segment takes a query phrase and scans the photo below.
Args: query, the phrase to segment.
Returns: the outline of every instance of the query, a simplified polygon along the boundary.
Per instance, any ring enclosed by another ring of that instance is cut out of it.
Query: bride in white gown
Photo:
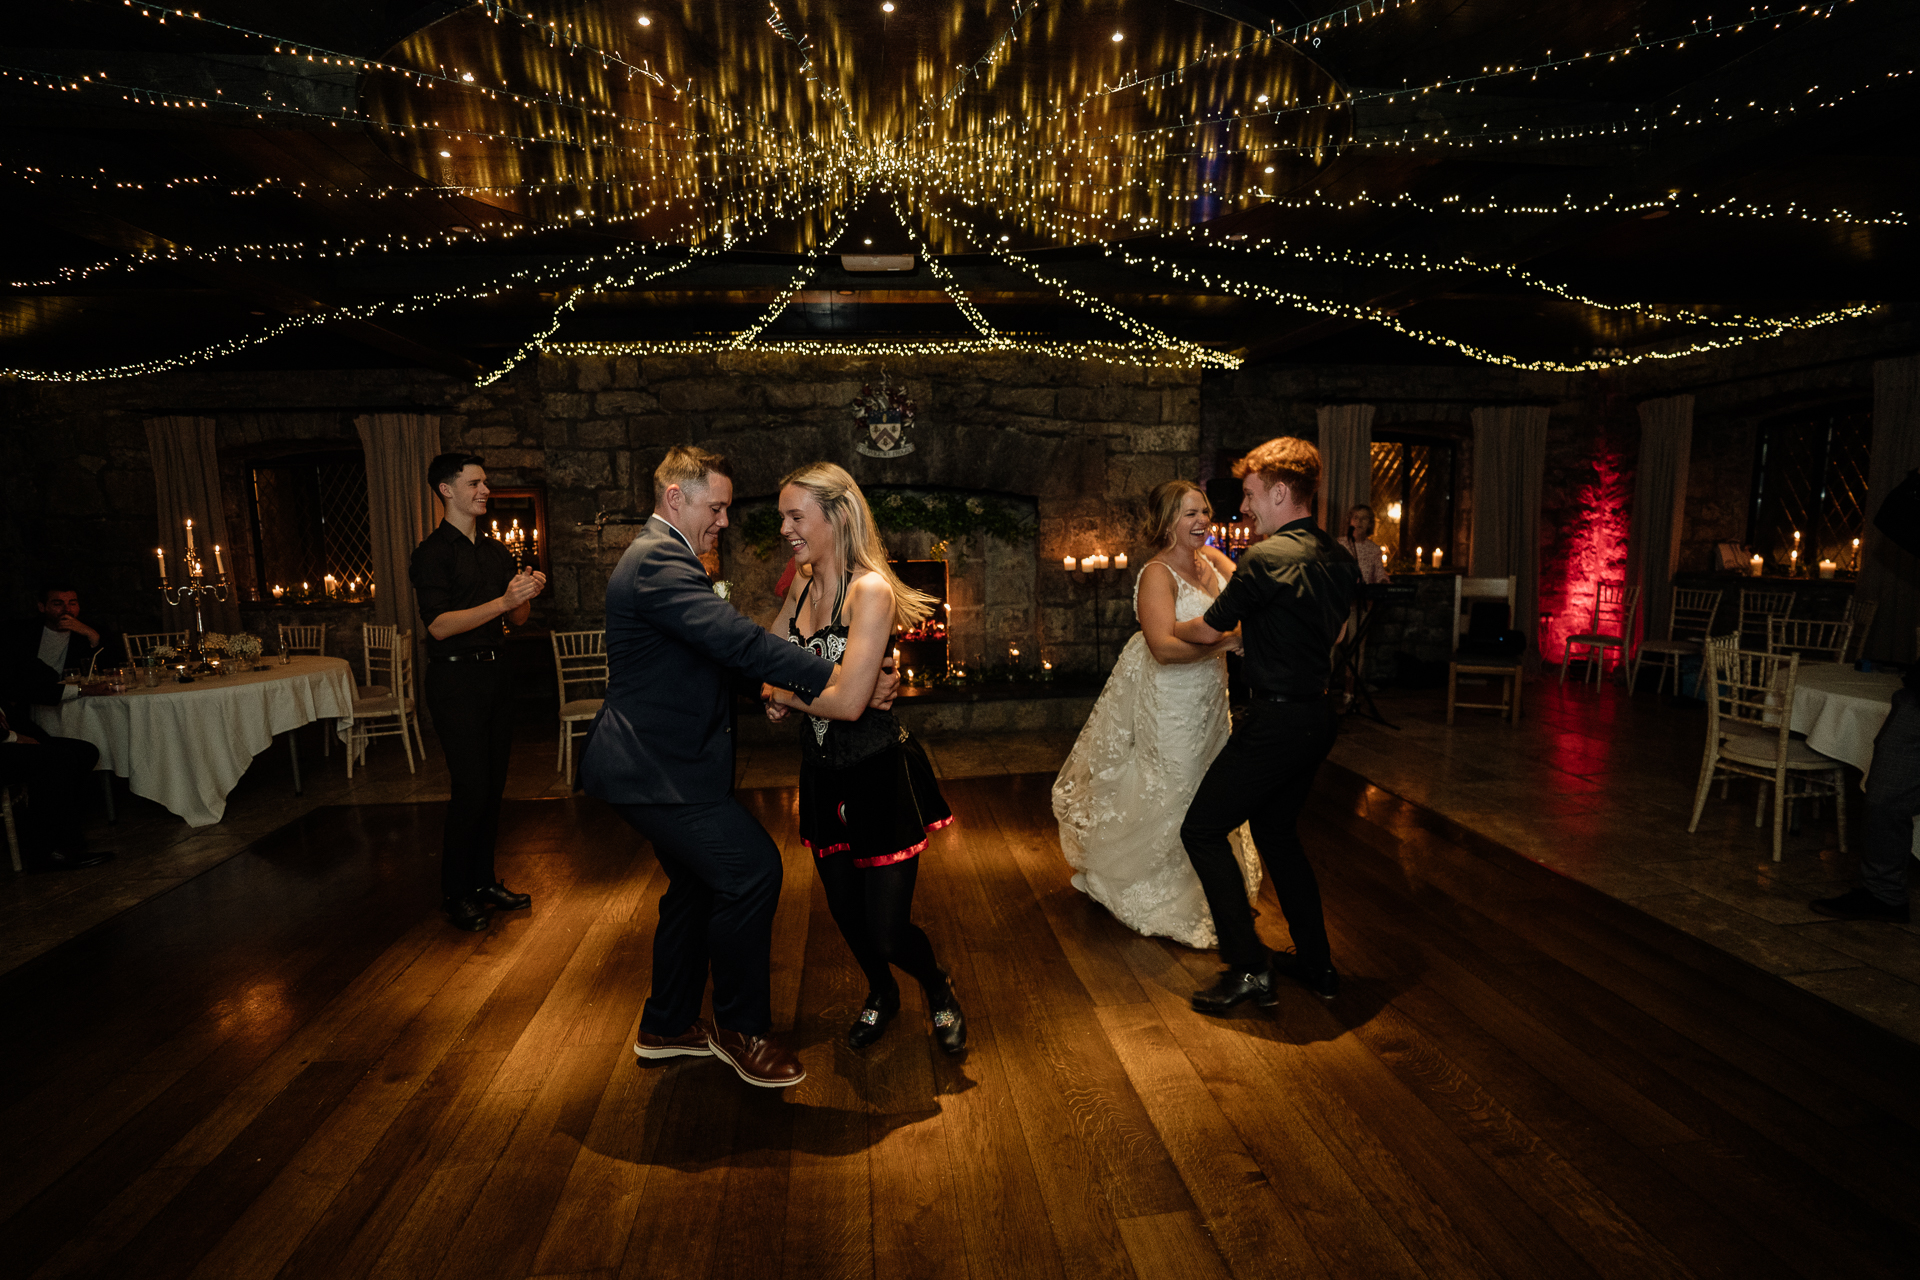
[[[1142,567],[1134,583],[1134,603],[1141,630],[1128,641],[1052,789],[1063,854],[1076,872],[1071,882],[1138,933],[1170,937],[1196,949],[1216,946],[1214,926],[1202,888],[1179,838],[1179,827],[1202,777],[1230,736],[1225,652],[1240,652],[1239,632],[1206,649],[1173,638],[1172,624],[1204,613],[1234,570],[1233,561],[1206,543],[1212,514],[1203,491],[1190,481],[1172,481],[1155,489],[1148,502],[1161,551]],[[1262,866],[1245,827],[1233,835],[1251,899],[1258,891]]]

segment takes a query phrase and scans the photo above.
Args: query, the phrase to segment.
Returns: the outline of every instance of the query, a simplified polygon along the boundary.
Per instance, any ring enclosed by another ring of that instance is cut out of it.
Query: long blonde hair
[[[837,464],[820,462],[801,467],[780,480],[780,489],[791,485],[803,488],[813,496],[834,531],[837,554],[846,573],[857,567],[877,574],[888,584],[894,599],[895,626],[909,629],[932,614],[935,601],[931,596],[906,586],[889,567],[886,551],[865,496],[849,473]]]

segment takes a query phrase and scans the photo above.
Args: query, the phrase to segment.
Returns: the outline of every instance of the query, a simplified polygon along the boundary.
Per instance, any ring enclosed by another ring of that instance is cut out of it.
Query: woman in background
[[[1363,584],[1378,584],[1388,581],[1385,550],[1371,539],[1376,527],[1376,514],[1368,504],[1354,505],[1348,513],[1346,532],[1338,540],[1356,559],[1360,566]]]
[[[931,832],[953,822],[923,749],[890,712],[869,707],[894,630],[913,626],[931,614],[933,599],[902,584],[891,570],[869,506],[853,478],[837,465],[817,462],[784,478],[778,498],[782,531],[800,568],[771,630],[841,666],[849,677],[811,703],[768,685],[761,691],[772,719],[783,718],[788,707],[806,713],[800,781],[800,835],[813,852],[831,913],[871,988],[847,1038],[855,1050],[877,1042],[900,1009],[901,996],[891,969],[896,965],[922,984],[937,1043],[950,1054],[966,1047],[966,1020],[926,935],[910,918],[920,855]]]
[[[1237,632],[1206,648],[1173,638],[1173,623],[1202,615],[1234,571],[1233,561],[1207,543],[1212,514],[1204,492],[1193,482],[1177,480],[1158,486],[1148,498],[1151,537],[1160,549],[1135,577],[1134,603],[1141,630],[1129,640],[1053,787],[1053,806],[1066,859],[1076,872],[1071,882],[1138,933],[1170,937],[1194,948],[1212,948],[1216,942],[1211,913],[1178,831],[1201,778],[1230,735],[1225,653],[1241,651]],[[1251,898],[1258,890],[1262,866],[1244,828],[1234,838]]]

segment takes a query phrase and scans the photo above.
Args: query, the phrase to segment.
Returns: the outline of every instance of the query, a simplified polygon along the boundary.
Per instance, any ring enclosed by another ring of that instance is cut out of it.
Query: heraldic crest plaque
[[[902,389],[891,387],[883,370],[882,387],[877,391],[869,384],[863,385],[861,395],[851,403],[854,420],[866,427],[867,439],[856,439],[855,448],[862,455],[879,458],[896,458],[912,453],[916,447],[906,436],[914,424],[915,406]]]

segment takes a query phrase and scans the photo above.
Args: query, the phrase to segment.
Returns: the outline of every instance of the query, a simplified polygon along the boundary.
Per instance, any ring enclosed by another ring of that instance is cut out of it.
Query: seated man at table
[[[112,853],[88,849],[80,832],[85,791],[98,759],[98,750],[88,742],[50,736],[41,732],[30,716],[31,707],[109,691],[105,682],[80,688],[65,685],[37,658],[11,653],[0,655],[0,782],[10,787],[25,784],[30,800],[26,807],[14,809],[24,860],[36,870],[59,870],[93,866],[110,860]]]
[[[57,677],[69,671],[87,672],[113,663],[118,648],[106,633],[81,620],[79,594],[69,582],[55,578],[44,583],[32,617],[13,623],[6,635],[5,646],[8,656],[34,657],[50,668]]]
[[[1876,737],[1865,784],[1864,847],[1859,857],[1860,885],[1841,896],[1811,901],[1811,910],[1838,919],[1909,923],[1908,864],[1911,858],[1915,815],[1920,813],[1920,665],[1908,666],[1903,688],[1894,691],[1890,711]]]

